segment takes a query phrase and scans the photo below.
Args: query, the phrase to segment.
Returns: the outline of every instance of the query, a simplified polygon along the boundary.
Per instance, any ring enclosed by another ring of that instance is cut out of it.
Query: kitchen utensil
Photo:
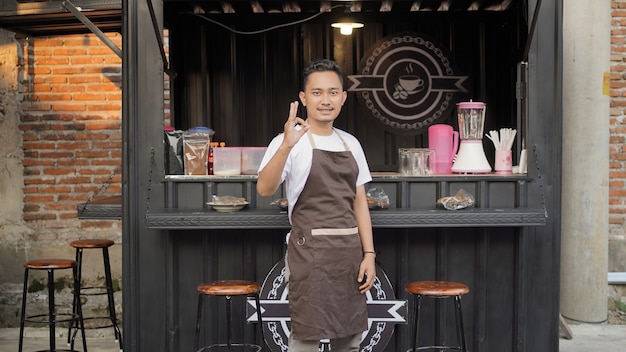
[[[228,212],[236,212],[248,205],[248,202],[243,203],[227,204],[223,204],[212,202],[208,202],[207,205],[213,208],[214,211],[227,213]]]
[[[482,102],[471,102],[462,102],[457,104],[457,116],[459,127],[459,136],[461,140],[458,154],[457,154],[452,167],[452,172],[457,173],[487,173],[491,172],[491,167],[485,156],[482,142],[486,108],[486,104]]]
[[[399,160],[399,173],[409,176],[413,176],[428,175],[432,174],[432,163],[434,162],[435,154],[435,150],[427,148],[399,148],[398,152]]]
[[[459,133],[453,130],[452,126],[445,124],[433,124],[428,129],[428,148],[435,150],[434,160],[432,164],[433,168],[433,174],[452,174],[452,165],[455,154],[456,155],[458,148]]]

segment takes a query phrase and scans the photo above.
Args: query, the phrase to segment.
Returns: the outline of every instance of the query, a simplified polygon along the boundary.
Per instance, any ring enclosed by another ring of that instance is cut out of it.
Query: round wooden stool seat
[[[465,294],[469,293],[469,287],[461,283],[449,281],[417,281],[406,284],[405,290],[414,296],[414,309],[412,319],[414,323],[413,328],[412,347],[409,351],[414,352],[421,350],[441,350],[446,349],[467,352],[467,348],[463,323],[461,296]],[[435,339],[440,338],[440,343],[418,346],[418,336],[420,316],[420,306],[423,297],[439,300],[454,300],[454,309],[456,324],[457,345],[444,344],[443,334],[439,337],[435,337]]]
[[[256,352],[261,352],[263,348],[262,344],[264,340],[263,331],[262,313],[259,294],[260,288],[258,282],[243,280],[219,280],[197,285],[198,299],[194,351],[199,352],[205,352],[214,349],[226,349],[230,352],[234,346],[236,351],[240,351],[243,349],[250,349]],[[254,296],[261,339],[261,344],[235,342],[232,341],[232,314],[231,301],[233,296]],[[199,348],[202,316],[203,309],[202,308],[204,299],[224,299],[226,303],[226,315],[227,331],[226,343],[217,343]]]
[[[467,294],[470,288],[466,285],[461,283],[446,281],[415,281],[417,282],[412,282],[406,285],[406,291],[412,294],[418,295],[442,297],[447,296],[455,296]]]
[[[198,294],[221,296],[226,296],[249,295],[258,292],[260,288],[258,283],[252,281],[240,280],[220,280],[198,285],[197,290]]]
[[[67,259],[37,259],[28,261],[23,266],[28,269],[39,270],[69,269],[77,266],[77,262],[75,260]]]
[[[114,241],[106,239],[84,239],[82,240],[76,240],[71,242],[70,245],[75,248],[81,248],[85,249],[92,248],[106,248],[111,246],[114,245]]]

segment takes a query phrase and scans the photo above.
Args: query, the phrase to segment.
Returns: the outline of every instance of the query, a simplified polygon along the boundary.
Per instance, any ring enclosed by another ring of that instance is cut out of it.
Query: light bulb
[[[339,22],[337,23],[333,23],[330,25],[334,28],[339,28],[342,35],[351,35],[354,28],[360,28],[364,27],[364,24],[360,23],[350,22]]]

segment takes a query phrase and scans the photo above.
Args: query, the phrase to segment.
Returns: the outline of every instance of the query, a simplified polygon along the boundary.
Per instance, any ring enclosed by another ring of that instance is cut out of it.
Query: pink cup
[[[452,174],[452,170],[451,170],[454,157],[457,153],[458,147],[458,140],[459,136],[458,132],[454,131],[452,126],[445,124],[433,124],[428,129],[428,149],[435,149],[435,158],[433,166],[433,174]]]
[[[494,168],[496,174],[512,174],[512,150],[495,150],[495,164]]]

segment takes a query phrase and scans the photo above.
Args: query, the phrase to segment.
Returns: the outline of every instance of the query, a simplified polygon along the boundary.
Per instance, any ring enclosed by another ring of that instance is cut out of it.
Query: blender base
[[[469,173],[480,174],[489,173],[493,170],[486,158],[483,148],[482,141],[478,140],[463,140],[460,145],[458,154],[456,156],[452,169],[452,173]]]

